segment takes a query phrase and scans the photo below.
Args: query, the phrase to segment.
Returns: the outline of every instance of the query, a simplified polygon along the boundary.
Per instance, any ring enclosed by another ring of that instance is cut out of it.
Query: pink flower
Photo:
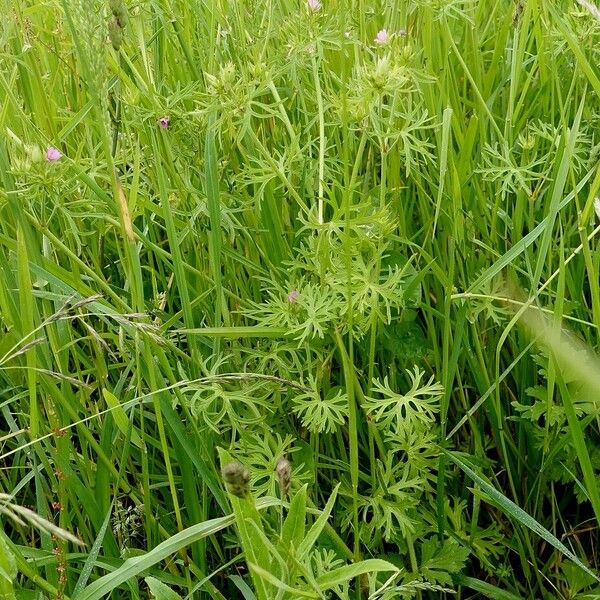
[[[321,2],[318,0],[307,0],[307,3],[310,10],[314,12],[318,11],[321,7]]]
[[[165,129],[166,129],[170,126],[169,125],[170,120],[168,116],[163,116],[158,121],[160,128]]]
[[[389,40],[389,36],[388,32],[384,29],[381,29],[377,34],[374,40],[376,42],[374,43],[383,44],[381,45],[386,44]]]
[[[295,290],[290,291],[287,297],[288,302],[291,303],[295,303],[299,297],[300,293],[297,289],[293,289]]]
[[[56,148],[52,146],[49,146],[47,150],[46,157],[48,161],[55,161],[59,160],[62,156],[62,153]]]

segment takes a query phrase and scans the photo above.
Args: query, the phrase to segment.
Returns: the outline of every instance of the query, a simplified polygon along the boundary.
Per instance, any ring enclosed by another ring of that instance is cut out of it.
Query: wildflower
[[[398,36],[401,37],[406,37],[407,35],[407,30],[403,28],[401,28],[398,32]]]
[[[158,121],[160,128],[165,129],[166,129],[170,126],[169,125],[170,120],[168,116],[163,116]]]
[[[314,12],[318,11],[321,7],[321,2],[318,0],[307,0],[307,4],[310,10]]]
[[[293,289],[295,290],[290,291],[287,297],[287,299],[289,303],[295,303],[299,297],[299,292],[297,289]]]
[[[386,29],[381,29],[377,34],[374,40],[376,44],[381,44],[381,45],[385,44],[389,41],[389,37],[390,37]]]
[[[47,150],[46,157],[48,161],[55,161],[59,160],[62,156],[62,154],[57,148],[50,146]]]

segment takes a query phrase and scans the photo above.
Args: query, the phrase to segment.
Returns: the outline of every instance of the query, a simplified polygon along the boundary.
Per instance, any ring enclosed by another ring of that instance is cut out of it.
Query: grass
[[[3,0],[5,23],[0,39],[0,493],[0,596],[7,598],[290,598],[595,598],[599,593],[600,425],[597,389],[600,311],[597,203],[600,188],[599,19],[589,2],[422,0],[237,1],[197,0]]]

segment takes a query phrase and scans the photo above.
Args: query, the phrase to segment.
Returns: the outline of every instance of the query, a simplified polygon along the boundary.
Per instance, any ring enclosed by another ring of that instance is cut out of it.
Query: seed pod
[[[238,461],[225,464],[221,470],[221,474],[226,484],[228,491],[235,496],[239,498],[245,498],[249,493],[249,488],[250,474],[249,470],[240,463]]]
[[[288,495],[289,490],[291,482],[291,477],[292,469],[291,464],[286,458],[281,458],[277,463],[275,470],[279,481],[281,496],[284,497]]]

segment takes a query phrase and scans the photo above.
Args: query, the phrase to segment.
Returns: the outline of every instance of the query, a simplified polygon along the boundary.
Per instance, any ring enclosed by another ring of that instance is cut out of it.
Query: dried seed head
[[[243,465],[237,461],[225,464],[221,470],[221,474],[226,484],[228,491],[235,496],[239,498],[244,498],[248,495],[249,491],[250,471]]]
[[[279,484],[282,497],[287,496],[290,487],[292,470],[291,463],[287,459],[281,458],[277,463],[275,470],[279,481]]]

